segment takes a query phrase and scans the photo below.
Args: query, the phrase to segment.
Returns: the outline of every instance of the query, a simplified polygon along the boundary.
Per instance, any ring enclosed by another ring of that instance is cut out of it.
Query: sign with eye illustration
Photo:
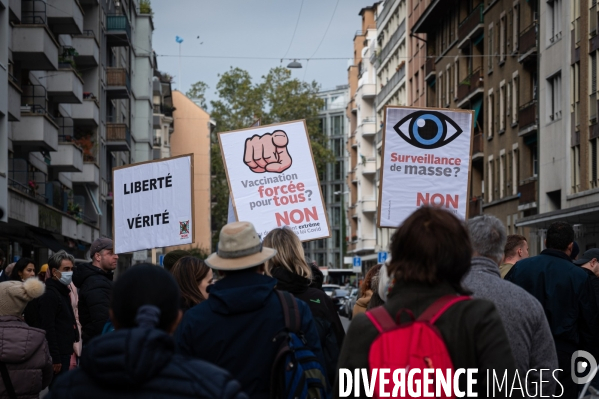
[[[326,210],[320,189],[320,185],[313,158],[308,134],[304,120],[257,127],[221,133],[218,136],[230,190],[231,200],[236,220],[252,222],[262,239],[271,229],[288,226],[304,241],[330,237],[330,232]]]
[[[384,111],[384,128],[379,199],[378,226],[396,228],[415,210],[424,205],[429,205],[441,207],[453,213],[461,219],[465,219],[467,214],[471,148],[474,111],[464,110],[429,109],[402,107],[386,107]]]

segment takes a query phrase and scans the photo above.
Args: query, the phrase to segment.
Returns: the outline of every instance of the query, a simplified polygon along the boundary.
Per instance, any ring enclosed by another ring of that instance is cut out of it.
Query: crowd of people
[[[48,386],[48,398],[142,397],[239,398],[339,397],[339,369],[371,369],[374,349],[384,333],[417,320],[430,320],[441,335],[453,368],[474,368],[524,378],[523,396],[555,395],[564,398],[577,398],[580,387],[570,377],[572,354],[583,349],[599,359],[599,249],[589,249],[579,255],[572,226],[563,222],[553,223],[547,230],[545,250],[530,258],[525,236],[507,235],[504,225],[496,217],[483,215],[464,222],[445,210],[423,206],[406,219],[393,235],[389,261],[366,272],[347,335],[331,298],[322,290],[323,274],[306,260],[300,239],[287,227],[273,229],[262,240],[250,222],[232,222],[221,229],[217,251],[203,261],[182,250],[168,252],[164,259],[164,268],[144,263],[130,268],[112,282],[118,259],[110,239],[98,238],[90,248],[91,263],[75,265],[75,259],[64,251],[56,252],[39,271],[33,260],[23,257],[0,272],[0,398],[35,398]],[[309,391],[283,392],[281,381],[289,388],[285,375],[293,367],[311,377]],[[278,361],[295,339],[309,358],[299,367],[290,363],[278,370]],[[475,389],[479,397],[487,397],[488,374],[480,372]],[[409,342],[384,346],[382,357],[392,356]],[[539,370],[558,370],[553,380]],[[494,397],[519,396],[505,390]],[[382,318],[388,325],[383,328],[376,322]]]

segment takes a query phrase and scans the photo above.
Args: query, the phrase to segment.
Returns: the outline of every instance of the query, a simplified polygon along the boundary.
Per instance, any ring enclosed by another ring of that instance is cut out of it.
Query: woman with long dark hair
[[[181,307],[184,312],[188,310],[192,307],[207,299],[209,295],[206,288],[213,282],[213,271],[205,264],[203,260],[191,256],[187,256],[179,259],[170,270],[181,291]]]
[[[10,275],[10,280],[15,281],[24,281],[36,275],[35,265],[32,259],[23,257],[18,260],[12,269]]]

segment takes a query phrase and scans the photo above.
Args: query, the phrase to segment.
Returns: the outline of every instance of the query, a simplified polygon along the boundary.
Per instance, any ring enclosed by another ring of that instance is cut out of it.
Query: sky
[[[158,69],[174,77],[173,88],[186,92],[194,82],[203,81],[209,85],[206,95],[208,101],[216,99],[215,90],[220,75],[231,67],[237,67],[247,70],[256,82],[272,68],[282,65],[286,66],[291,61],[280,58],[343,58],[335,60],[299,60],[304,67],[300,69],[292,69],[292,77],[307,81],[314,80],[320,84],[322,90],[332,89],[339,85],[347,84],[347,69],[349,60],[353,58],[353,38],[356,31],[361,29],[361,18],[358,14],[363,7],[372,5],[374,1],[360,0],[155,0],[151,2],[154,16],[153,48],[157,55]],[[263,60],[247,59],[200,58],[194,56],[213,57],[250,57],[275,58]],[[180,46],[176,41],[176,35],[184,39]],[[182,58],[178,57],[180,47]]]

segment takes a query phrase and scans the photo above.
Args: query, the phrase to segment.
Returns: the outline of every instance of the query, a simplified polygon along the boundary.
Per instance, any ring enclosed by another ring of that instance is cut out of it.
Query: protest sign
[[[321,193],[306,126],[304,120],[220,133],[218,137],[224,162],[236,219],[253,223],[262,238],[273,228],[288,226],[293,229],[302,241],[330,237],[330,232],[326,210]]]
[[[113,190],[114,200],[113,223],[114,253],[122,253],[155,248],[194,243],[193,153],[171,158],[128,165],[113,169]]]
[[[473,121],[474,111],[425,108],[397,107],[385,107],[383,145],[381,167],[381,181],[379,189],[378,226],[396,228],[415,210],[424,205],[432,205],[442,207],[463,219],[467,216]]]

